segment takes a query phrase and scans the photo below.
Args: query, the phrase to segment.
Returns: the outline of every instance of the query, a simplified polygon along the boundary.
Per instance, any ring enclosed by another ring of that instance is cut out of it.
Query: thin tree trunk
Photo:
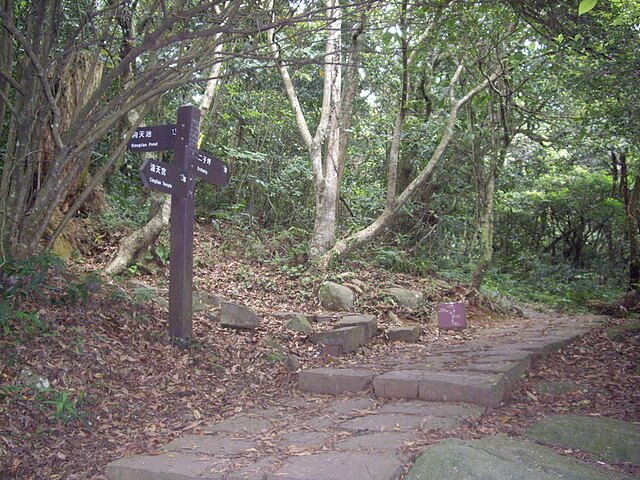
[[[171,195],[163,194],[154,194],[155,202],[152,202],[151,210],[156,207],[161,198],[161,203],[155,214],[151,216],[148,222],[140,228],[134,231],[122,240],[116,255],[104,271],[107,275],[118,275],[140,254],[152,246],[165,228],[169,225],[170,217]],[[218,62],[213,65],[210,74],[210,78],[205,88],[205,93],[200,104],[201,118],[205,118],[211,105],[216,89],[219,83],[219,78],[223,63]],[[215,52],[220,53],[222,49],[222,43],[216,47]]]
[[[314,227],[310,243],[310,258],[314,261],[328,251],[334,244],[339,200],[339,184],[346,154],[346,140],[342,126],[350,123],[355,87],[348,86],[346,96],[348,102],[343,110],[341,42],[342,26],[341,11],[338,0],[325,0],[325,4],[327,19],[327,36],[324,58],[324,75],[322,101],[319,119],[315,134],[311,134],[294,85],[287,67],[283,61],[280,49],[277,43],[274,29],[269,30],[269,44],[284,85],[285,90],[294,114],[298,129],[310,156],[314,180],[315,202],[315,216]],[[358,69],[354,66],[348,69],[355,75]],[[352,61],[357,60],[357,56],[351,55]],[[273,1],[268,7],[273,7]]]
[[[439,143],[427,164],[403,191],[396,197],[387,196],[387,205],[383,211],[370,225],[355,233],[337,241],[333,247],[321,257],[319,264],[324,267],[334,258],[348,253],[376,238],[388,226],[408,200],[414,196],[429,180],[436,166],[444,154],[454,135],[454,130],[460,108],[468,102],[480,92],[487,88],[490,83],[499,76],[496,72],[468,92],[465,96],[459,99],[455,97],[454,87],[458,82],[464,66],[460,64],[450,82],[450,109],[446,124]]]

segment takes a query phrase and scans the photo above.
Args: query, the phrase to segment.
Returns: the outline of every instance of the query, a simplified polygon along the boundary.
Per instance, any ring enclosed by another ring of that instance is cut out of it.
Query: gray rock
[[[23,368],[20,373],[19,380],[20,383],[34,389],[41,390],[49,388],[50,384],[49,380],[45,377],[40,375],[33,372],[27,368]]]
[[[323,284],[320,288],[319,293],[320,304],[326,309],[332,311],[351,311],[353,308],[355,300],[355,295],[353,291],[347,287],[336,283],[328,281]]]
[[[206,307],[205,303],[204,303],[202,294],[198,291],[194,290],[192,296],[192,309],[194,313],[203,311],[207,308]]]
[[[257,315],[253,310],[246,306],[229,302],[222,302],[220,313],[220,322],[221,326],[238,329],[256,329],[259,325],[259,320]]]
[[[335,325],[335,328],[341,328],[355,326],[361,326],[364,328],[366,340],[371,340],[376,333],[377,329],[377,321],[375,316],[371,315],[346,315],[339,320]]]
[[[628,462],[640,466],[640,426],[612,418],[571,415],[553,415],[534,423],[526,433],[528,437],[541,443],[572,449],[578,449],[592,454],[596,459],[613,464]]]
[[[424,298],[423,294],[421,292],[398,287],[393,287],[382,290],[383,293],[392,297],[400,306],[411,309],[416,308],[423,302]]]
[[[389,328],[386,332],[387,337],[389,341],[397,341],[415,343],[419,337],[422,332],[422,328],[418,326],[404,326],[400,327],[393,327]]]
[[[313,328],[307,317],[305,315],[298,313],[293,313],[285,322],[285,327],[289,330],[296,332],[305,333],[311,332]]]
[[[329,331],[317,332],[310,337],[310,341],[313,343],[325,346],[339,346],[342,352],[350,352],[355,351],[358,347],[366,342],[365,331],[363,326],[355,326],[351,327],[345,327]]]
[[[199,292],[199,297],[202,302],[206,305],[210,307],[215,307],[215,308],[219,307],[224,302],[229,301],[225,297],[220,295],[207,292]]]
[[[284,360],[284,364],[285,366],[289,372],[294,372],[298,371],[301,367],[300,361],[299,360],[295,355],[291,354],[286,356]]]
[[[559,455],[549,448],[525,441],[510,438],[504,434],[478,440],[468,441],[450,438],[434,446],[428,448],[422,453],[408,473],[406,480],[581,480],[631,480],[630,477],[598,469],[580,462],[572,458]]]

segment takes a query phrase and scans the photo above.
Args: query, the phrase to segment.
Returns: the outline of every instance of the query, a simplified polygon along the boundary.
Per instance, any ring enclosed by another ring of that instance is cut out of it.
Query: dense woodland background
[[[72,262],[98,258],[109,274],[144,271],[167,261],[168,198],[143,190],[137,171],[145,156],[126,152],[126,142],[137,126],[173,123],[178,105],[197,104],[203,113],[201,149],[215,153],[232,167],[232,181],[226,189],[200,183],[196,194],[197,222],[244,237],[248,246],[270,242],[279,246],[273,260],[288,269],[324,268],[350,254],[379,267],[420,275],[441,274],[470,283],[470,292],[502,293],[521,299],[575,305],[637,289],[640,278],[639,246],[640,146],[640,2],[636,0],[428,1],[290,2],[107,0],[98,2],[0,0],[0,240],[5,298],[9,294],[12,274],[48,263],[42,253],[51,249]]]

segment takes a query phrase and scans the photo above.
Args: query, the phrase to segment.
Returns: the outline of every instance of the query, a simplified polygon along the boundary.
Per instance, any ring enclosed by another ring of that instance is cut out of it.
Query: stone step
[[[371,387],[373,376],[373,372],[365,369],[345,369],[323,368],[316,368],[301,371],[298,378],[298,388],[303,391],[317,393],[335,395],[348,392],[353,393],[369,389]]]

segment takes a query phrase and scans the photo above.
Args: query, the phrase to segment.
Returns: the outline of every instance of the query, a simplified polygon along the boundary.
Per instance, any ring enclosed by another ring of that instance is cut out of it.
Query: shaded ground
[[[222,329],[206,313],[195,316],[196,343],[188,350],[172,347],[166,336],[166,314],[149,298],[135,298],[116,285],[105,286],[84,302],[69,303],[68,290],[60,283],[43,298],[26,298],[19,309],[37,313],[43,325],[34,325],[34,334],[11,328],[0,340],[0,478],[34,479],[79,478],[102,478],[104,466],[113,459],[145,452],[153,452],[173,438],[240,411],[272,403],[293,390],[295,375],[287,371],[283,363],[270,361],[272,350],[264,340],[275,338],[305,366],[335,361],[320,357],[317,347],[305,341],[305,336],[285,331],[277,319],[267,316],[257,332],[236,332]],[[636,370],[640,349],[637,332],[614,341],[598,330],[537,366],[501,407],[489,410],[483,419],[454,431],[463,438],[475,438],[499,431],[518,435],[536,419],[556,411],[604,415],[640,422],[640,378]],[[317,289],[323,279],[290,266],[278,243],[259,252],[245,247],[246,256],[239,256],[227,238],[210,233],[197,241],[196,287],[251,306],[262,314],[281,310],[318,312]],[[377,315],[381,324],[412,320],[426,327],[421,344],[434,349],[440,344],[460,343],[504,322],[518,321],[473,310],[471,328],[463,333],[441,335],[430,322],[430,307],[418,312],[403,311],[378,294],[379,288],[395,284],[424,291],[428,304],[458,298],[459,288],[441,281],[373,271],[362,264],[342,265],[335,275],[343,279],[357,278],[373,288],[363,287],[359,310]],[[19,377],[25,368],[50,380],[50,389],[39,391],[22,386]],[[541,393],[542,381],[570,381],[585,388],[565,393]],[[353,356],[352,360],[371,358],[391,348],[405,348],[379,342]],[[438,440],[436,435],[417,439],[415,449]],[[579,452],[562,452],[581,457],[589,458]],[[154,278],[161,284],[167,282],[164,276]],[[633,473],[633,467],[615,467]]]

